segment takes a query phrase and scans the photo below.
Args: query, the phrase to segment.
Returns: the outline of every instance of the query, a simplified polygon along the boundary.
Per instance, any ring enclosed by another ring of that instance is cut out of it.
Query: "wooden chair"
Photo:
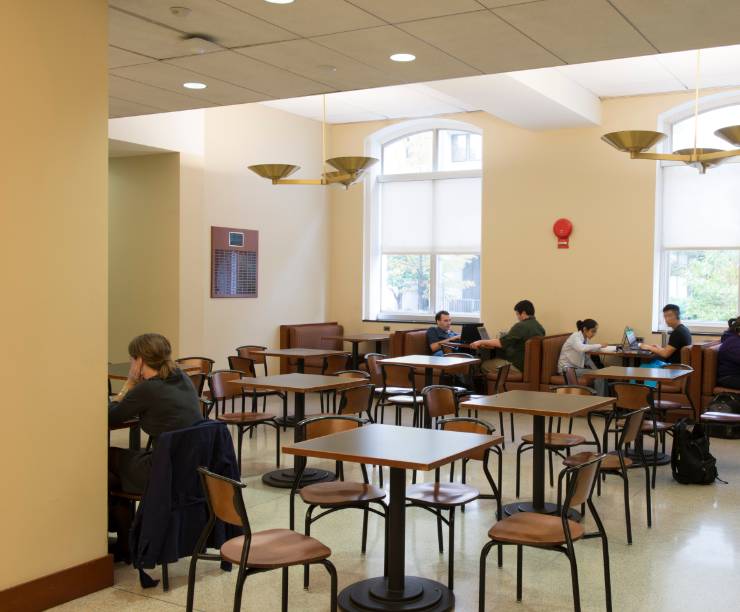
[[[300,481],[307,464],[306,458],[299,458],[299,465],[290,495],[290,528],[294,530],[295,520],[295,497],[297,493],[308,506],[304,520],[306,536],[310,535],[311,525],[323,517],[339,510],[355,508],[363,511],[361,550],[362,554],[366,553],[368,520],[370,511],[386,520],[388,508],[384,500],[386,494],[384,490],[370,484],[365,464],[360,464],[364,482],[345,482],[342,463],[337,461],[337,480],[329,482],[322,482],[300,487]],[[296,424],[296,439],[308,440],[339,432],[358,428],[365,424],[364,420],[354,416],[332,415],[323,415],[306,419]],[[309,587],[309,569],[307,564],[304,568],[304,589]],[[313,512],[317,507],[324,511],[314,517]],[[382,507],[382,512],[370,505],[377,504]]]
[[[370,384],[343,389],[338,392],[339,401],[338,406],[338,414],[343,415],[356,415],[361,418],[363,413],[367,414],[368,421],[373,422],[371,412],[373,399],[374,385]]]
[[[201,412],[204,418],[209,418],[211,410],[213,409],[213,402],[209,393],[207,396],[204,392],[204,388],[207,378],[207,374],[200,372],[196,373],[188,373],[188,375],[199,399],[201,407]]]
[[[190,562],[186,610],[192,612],[194,603],[196,565],[198,560],[217,560],[238,564],[233,611],[238,612],[241,608],[241,601],[244,584],[247,577],[259,573],[278,569],[282,569],[282,611],[288,612],[288,567],[309,564],[322,564],[330,575],[330,612],[337,612],[337,576],[335,567],[329,560],[332,551],[318,540],[287,529],[274,529],[252,532],[241,490],[247,485],[212,473],[202,467],[197,469],[201,476],[209,508],[209,522],[201,534]],[[220,548],[220,554],[206,554],[206,544],[217,520],[242,528],[243,535],[226,541]]]
[[[605,455],[601,464],[601,476],[612,475],[619,476],[623,482],[623,486],[627,540],[628,544],[632,544],[631,514],[630,509],[628,472],[633,465],[633,461],[624,455],[624,449],[629,445],[634,444],[641,431],[643,420],[648,409],[646,406],[624,414],[621,414],[619,418],[624,420],[616,449]],[[645,475],[647,522],[648,529],[652,526],[650,471],[641,448],[639,448],[640,456]],[[583,452],[571,456],[564,461],[564,465],[569,467],[578,465],[593,458],[594,454],[589,452]],[[600,495],[600,480],[597,486]]]
[[[607,537],[601,520],[592,501],[593,490],[603,456],[597,455],[586,462],[562,470],[558,480],[558,489],[562,490],[564,479],[566,484],[565,503],[561,506],[559,515],[549,515],[530,512],[520,512],[496,522],[488,533],[490,540],[482,548],[480,559],[479,598],[479,612],[485,612],[486,562],[491,547],[502,545],[512,545],[517,547],[517,601],[522,600],[522,580],[523,548],[527,546],[562,552],[568,557],[570,564],[574,606],[576,612],[581,610],[577,567],[574,542],[581,539],[600,538],[602,542],[606,604],[606,612],[612,612],[610,575]],[[582,523],[578,523],[568,518],[569,509],[587,504],[598,531],[591,533],[586,533]]]
[[[545,448],[548,453],[548,458],[550,482],[550,486],[554,486],[554,480],[553,453],[565,459],[570,453],[571,448],[587,443],[585,437],[576,434],[560,432],[561,422],[558,418],[556,431],[552,431],[555,420],[551,416],[548,420],[548,431],[545,435]],[[516,496],[518,499],[520,492],[520,477],[521,453],[534,449],[534,434],[527,434],[521,437],[521,442],[517,449],[516,474]],[[587,387],[566,385],[550,387],[555,393],[568,394],[593,394],[593,390]]]
[[[250,432],[259,425],[266,425],[276,430],[276,464],[279,468],[280,460],[280,428],[272,413],[257,413],[256,400],[253,396],[252,412],[245,412],[245,397],[242,387],[231,382],[245,376],[244,372],[237,370],[219,370],[211,373],[209,377],[209,384],[216,409],[216,419],[229,425],[233,425],[237,430],[237,458],[240,475],[241,471],[242,443],[245,432]],[[241,398],[241,411],[236,413],[234,403],[237,398]],[[226,406],[227,400],[231,400],[231,413],[226,413]],[[219,403],[222,411],[219,416]]]
[[[454,369],[443,371],[440,375],[440,384],[448,385],[454,388],[458,396],[466,396],[474,392],[475,364],[466,364]],[[445,358],[456,359],[474,358],[475,356],[470,354],[458,352],[443,353]],[[461,377],[464,381],[464,385],[460,385],[456,384],[455,377]]]
[[[397,364],[388,364],[380,363],[383,388],[375,408],[375,422],[384,423],[384,409],[387,404],[395,407],[395,425],[401,425],[401,408],[411,408],[413,412],[413,427],[420,424],[420,407],[423,401],[416,388],[415,367]],[[381,413],[379,422],[377,413],[379,406]]]
[[[511,364],[506,364],[497,368],[493,394],[498,394],[506,391],[506,382],[511,368]],[[504,413],[499,411],[499,425],[500,433],[503,437],[502,448],[505,449]],[[510,416],[511,439],[513,443],[515,438],[514,421],[514,414],[509,412]],[[481,395],[469,395],[466,399],[472,400],[485,397]],[[474,416],[478,419],[478,410],[475,408]],[[468,417],[471,417],[471,410],[468,408]]]
[[[243,389],[244,398],[251,398],[252,402],[252,411],[256,412],[258,399],[262,399],[262,404],[263,412],[266,412],[266,399],[269,397],[277,397],[281,399],[283,406],[283,416],[284,422],[287,417],[288,405],[288,401],[287,394],[280,391],[272,391]],[[246,377],[256,377],[256,361],[250,357],[234,356],[229,356],[228,359],[230,369],[244,372]]]
[[[259,351],[265,351],[268,347],[257,345],[243,345],[236,348],[236,352],[239,357],[245,357],[252,360],[255,365],[262,365],[264,372],[263,376],[268,376],[267,357]]]
[[[695,407],[692,399],[691,394],[687,393],[687,387],[690,377],[689,375],[679,379],[668,387],[676,387],[672,392],[686,397],[692,410],[692,414],[696,414]],[[654,401],[656,411],[664,413],[671,410],[678,410],[683,408],[683,403],[676,401],[661,399]],[[681,363],[679,364],[665,364],[662,369],[680,370],[694,372],[693,366]],[[661,396],[666,390],[666,384],[661,385]]]
[[[175,362],[182,367],[198,367],[201,373],[203,373],[207,375],[211,373],[215,362],[214,360],[206,357],[185,357],[176,359]]]
[[[349,369],[347,370],[342,370],[334,372],[333,375],[344,378],[370,380],[370,374],[363,370],[353,370]],[[327,393],[332,397],[332,412],[337,415],[337,390],[331,390]],[[372,416],[368,413],[369,418],[372,420]]]

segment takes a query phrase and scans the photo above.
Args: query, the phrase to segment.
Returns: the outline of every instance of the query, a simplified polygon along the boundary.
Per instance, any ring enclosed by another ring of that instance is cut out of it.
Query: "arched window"
[[[437,310],[447,310],[458,320],[478,320],[480,311],[480,268],[482,136],[475,126],[447,120],[415,120],[385,128],[370,137],[366,148],[382,162],[366,183],[366,231],[365,318],[387,320],[431,320]]]
[[[740,313],[740,162],[740,157],[735,157],[700,174],[696,169],[677,162],[660,162],[658,169],[656,204],[656,246],[654,308],[654,330],[663,329],[662,304],[673,303],[680,305],[684,321],[695,331],[714,331],[726,327],[726,320]],[[721,127],[740,124],[740,99],[735,91],[734,97],[725,93],[701,99],[696,146],[703,148],[730,149],[731,145],[713,135],[714,131]],[[693,102],[669,111],[662,116],[658,129],[670,135],[661,148],[665,152],[694,147],[694,129]]]

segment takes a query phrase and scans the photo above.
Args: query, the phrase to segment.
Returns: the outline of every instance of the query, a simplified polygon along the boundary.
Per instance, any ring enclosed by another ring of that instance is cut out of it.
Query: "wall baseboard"
[[[113,558],[111,554],[106,556],[9,588],[0,592],[0,610],[11,610],[15,612],[36,612],[50,608],[113,585]]]

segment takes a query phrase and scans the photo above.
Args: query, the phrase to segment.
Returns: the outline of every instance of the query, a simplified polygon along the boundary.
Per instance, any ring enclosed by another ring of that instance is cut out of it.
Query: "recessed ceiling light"
[[[410,62],[415,60],[416,56],[412,54],[408,53],[396,53],[390,56],[391,61],[400,62]]]
[[[190,89],[194,89],[196,90],[200,89],[204,89],[208,86],[204,83],[200,82],[185,82],[187,83],[183,83],[183,87]]]
[[[266,2],[274,4],[289,4],[295,1],[293,0],[265,0]]]

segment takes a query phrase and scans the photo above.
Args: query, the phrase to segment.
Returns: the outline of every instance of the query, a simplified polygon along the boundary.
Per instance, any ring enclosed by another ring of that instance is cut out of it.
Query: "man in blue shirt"
[[[460,340],[460,336],[451,330],[452,319],[449,312],[443,310],[436,313],[435,318],[436,325],[428,329],[426,333],[428,346],[432,355],[437,356],[442,356],[443,352],[442,347],[444,342],[455,342]]]

